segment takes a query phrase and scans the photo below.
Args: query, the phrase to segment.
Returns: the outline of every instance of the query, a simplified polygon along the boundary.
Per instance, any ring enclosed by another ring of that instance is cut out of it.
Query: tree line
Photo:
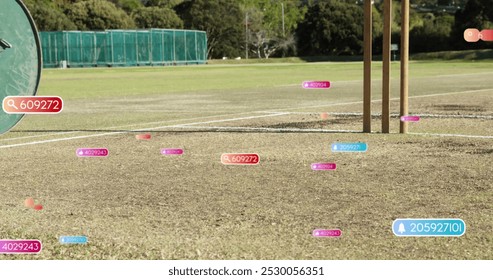
[[[40,31],[125,29],[148,28],[188,29],[205,30],[208,36],[208,58],[235,57],[247,57],[266,58],[277,56],[361,55],[363,50],[363,12],[362,1],[348,0],[24,0]],[[466,43],[463,38],[463,33],[466,28],[489,29],[493,28],[493,0],[422,0],[415,1],[410,16],[410,52],[424,52],[492,47],[488,42]],[[383,24],[383,1],[376,0],[373,9],[373,37],[375,53],[381,52]],[[400,1],[393,1],[393,30],[392,41],[399,44],[400,16]],[[447,6],[449,10],[430,9],[425,13],[415,7],[435,7]],[[457,7],[455,13],[450,13],[450,6]]]

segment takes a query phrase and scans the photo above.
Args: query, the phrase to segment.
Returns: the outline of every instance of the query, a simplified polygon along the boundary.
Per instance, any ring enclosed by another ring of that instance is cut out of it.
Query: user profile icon
[[[479,30],[477,29],[469,28],[471,29],[466,29],[464,32],[464,37],[465,41],[470,42],[478,42],[481,38],[481,34]]]

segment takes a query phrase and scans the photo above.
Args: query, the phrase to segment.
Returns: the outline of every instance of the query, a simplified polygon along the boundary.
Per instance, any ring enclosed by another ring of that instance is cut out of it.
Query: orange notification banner
[[[63,102],[62,98],[55,96],[8,96],[3,99],[2,108],[6,114],[57,114],[61,112],[63,108]]]
[[[464,37],[465,41],[470,42],[478,42],[479,40],[488,41],[493,41],[493,29],[479,31],[478,29],[470,28],[471,29],[466,29],[464,33]]]

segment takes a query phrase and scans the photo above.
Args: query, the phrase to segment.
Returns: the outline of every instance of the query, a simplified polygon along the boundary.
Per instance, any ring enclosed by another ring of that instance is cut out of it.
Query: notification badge
[[[337,166],[336,167],[336,163],[314,163],[311,165],[311,169],[314,170],[336,170]]]
[[[400,120],[403,122],[419,122],[420,120],[420,116],[401,116]]]
[[[76,155],[79,157],[106,157],[110,154],[109,153],[108,149],[104,148],[80,148],[76,150]]]
[[[448,219],[450,218],[445,219],[439,218],[441,219],[397,219],[393,222],[392,226],[392,230],[395,235],[401,237],[406,237],[410,236],[415,237],[458,237],[464,235],[466,231],[466,226],[465,222],[461,219]]]
[[[185,152],[184,151],[183,149],[173,148],[167,148],[165,149],[161,149],[161,154],[164,155],[181,155]]]
[[[63,109],[63,102],[62,98],[55,96],[8,96],[3,99],[2,106],[3,111],[8,114],[56,114],[60,113]]]
[[[305,89],[327,89],[331,87],[331,85],[330,81],[305,81],[302,83],[302,87]]]
[[[343,232],[339,229],[315,229],[314,231],[313,229],[312,236],[315,237],[341,237],[342,233]]]
[[[464,38],[466,42],[470,42],[472,43],[480,41],[478,40],[487,41],[493,41],[493,29],[488,29],[480,31],[477,29],[471,28],[464,30]]]
[[[258,165],[260,160],[258,154],[250,154],[230,153],[226,153],[221,155],[221,163],[225,164],[226,165]]]
[[[42,243],[38,240],[0,240],[0,254],[36,254],[40,253],[42,249]]]
[[[87,244],[88,242],[88,238],[85,236],[61,236],[59,239],[60,244]]]
[[[368,146],[366,143],[358,142],[356,143],[333,143],[331,147],[333,153],[334,152],[365,152],[368,150]]]

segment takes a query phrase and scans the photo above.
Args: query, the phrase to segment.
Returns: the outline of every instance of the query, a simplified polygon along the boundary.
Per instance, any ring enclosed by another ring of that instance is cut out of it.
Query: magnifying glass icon
[[[8,99],[7,105],[16,109],[16,110],[20,110],[16,107],[15,102],[15,101],[11,99],[9,101]]]

